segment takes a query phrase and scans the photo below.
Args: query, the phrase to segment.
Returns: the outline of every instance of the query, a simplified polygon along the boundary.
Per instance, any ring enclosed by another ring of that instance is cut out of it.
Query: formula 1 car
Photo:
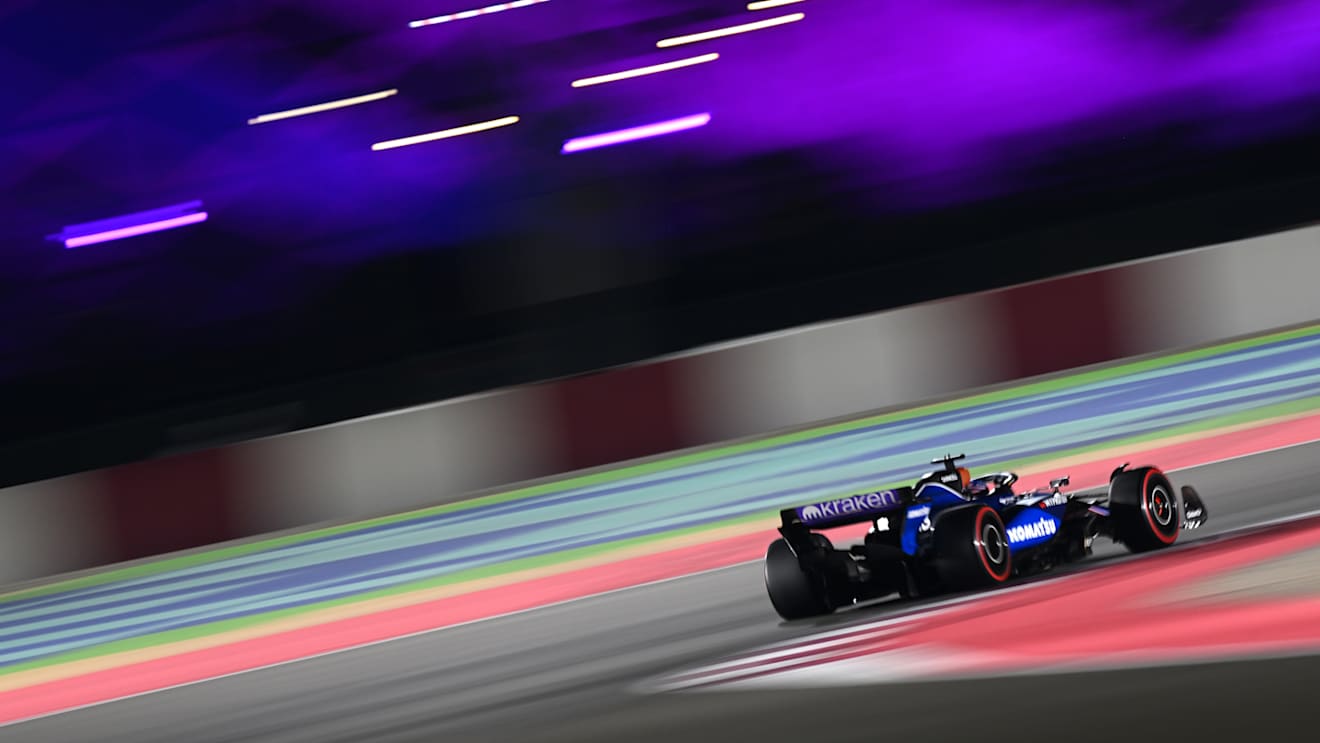
[[[781,511],[780,537],[768,547],[764,576],[771,603],[782,617],[791,620],[830,613],[843,606],[896,593],[906,598],[999,585],[1016,576],[1038,573],[1091,555],[1094,540],[1105,537],[1137,553],[1174,545],[1182,530],[1198,528],[1208,516],[1199,494],[1189,485],[1181,489],[1181,505],[1168,476],[1152,465],[1129,470],[1127,462],[1112,471],[1106,491],[1064,493],[1069,477],[1052,480],[1049,488],[1015,494],[1016,473],[1000,472],[974,478],[956,463],[966,457],[960,454],[931,460],[944,468],[924,474],[913,487],[864,493]],[[835,548],[826,536],[811,530],[871,521],[863,543],[845,549]]]

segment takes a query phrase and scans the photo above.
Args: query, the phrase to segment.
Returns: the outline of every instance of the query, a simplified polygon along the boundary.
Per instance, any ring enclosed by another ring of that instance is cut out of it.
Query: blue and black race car
[[[1065,493],[1068,477],[1052,480],[1049,488],[1016,494],[1013,489],[1018,475],[1005,471],[973,478],[958,462],[965,454],[932,460],[943,468],[925,474],[911,487],[864,493],[781,511],[780,538],[771,543],[766,556],[765,579],[771,602],[782,618],[791,619],[827,614],[843,606],[896,593],[906,598],[1003,584],[1014,576],[1038,573],[1089,556],[1096,538],[1108,538],[1137,553],[1174,545],[1182,530],[1198,528],[1208,515],[1199,494],[1189,485],[1181,488],[1181,503],[1167,475],[1152,465],[1129,470],[1126,463],[1112,471],[1106,491]],[[862,543],[844,549],[836,548],[826,536],[813,530],[867,522],[872,524]]]

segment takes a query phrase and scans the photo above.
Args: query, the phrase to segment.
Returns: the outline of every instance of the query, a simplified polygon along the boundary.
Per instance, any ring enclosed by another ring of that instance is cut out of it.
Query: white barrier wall
[[[1125,282],[1123,325],[1140,338],[1140,346],[1154,349],[1211,342],[1217,339],[1254,333],[1263,328],[1279,327],[1320,318],[1320,228],[1311,228],[1241,241],[1206,250],[1193,251],[1140,265],[1140,270],[1131,270]]]
[[[1095,271],[752,338],[602,373],[503,390],[331,426],[0,491],[0,582],[9,582],[311,523],[351,519],[462,499],[475,491],[664,451],[750,436],[1078,366],[1193,345],[1320,319],[1320,228],[1313,227]]]
[[[683,357],[684,413],[701,441],[716,441],[751,436],[779,429],[901,404],[1003,379],[1012,373],[1011,366],[996,349],[1001,340],[992,300],[984,295],[934,303],[781,333],[753,342],[733,344]],[[948,353],[958,354],[967,364],[947,364]]]
[[[74,475],[0,490],[0,585],[83,568],[111,561],[117,557],[110,538],[111,532],[98,490],[99,483],[94,475]]]
[[[235,482],[239,532],[258,533],[316,522],[374,515],[435,504],[438,494],[469,492],[504,482],[516,482],[554,473],[556,452],[544,396],[532,387],[489,393],[417,409],[255,441],[233,447],[233,464],[240,475]]]

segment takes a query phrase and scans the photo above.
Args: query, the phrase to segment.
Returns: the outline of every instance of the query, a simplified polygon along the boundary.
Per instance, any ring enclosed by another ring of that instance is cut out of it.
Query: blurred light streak
[[[50,235],[47,239],[64,242],[66,247],[75,247],[168,229],[205,220],[206,214],[187,214],[201,209],[203,203],[197,199],[188,202],[67,226],[58,234]]]
[[[124,227],[63,238],[65,248],[74,248],[172,229],[205,221],[209,215],[205,211],[164,219]]]
[[[717,52],[694,57],[612,73],[573,81],[571,85],[575,88],[579,88],[649,75],[696,65],[717,60],[719,56]]]
[[[711,119],[710,113],[703,113],[626,129],[571,139],[564,143],[561,154],[567,154],[680,132],[706,125]]]
[[[283,111],[268,114],[264,114],[248,120],[247,124],[252,125],[312,114],[351,106],[388,98],[398,93],[397,88],[383,91]]]
[[[380,151],[480,132],[511,125],[520,121],[519,116],[508,116],[499,119],[423,134],[397,139],[384,141],[373,144],[371,150]]]
[[[502,3],[446,15],[437,16],[425,19],[412,21],[408,24],[410,28],[418,28],[471,18],[483,15],[496,13],[508,10],[531,6],[550,1],[548,0],[515,0],[514,2]]]
[[[758,0],[747,4],[747,10],[752,11],[762,10],[780,7],[803,2],[806,0]]]
[[[755,22],[722,28],[709,31],[664,39],[656,43],[657,47],[664,48],[693,43],[745,33],[787,24],[805,19],[805,14],[800,12]]]

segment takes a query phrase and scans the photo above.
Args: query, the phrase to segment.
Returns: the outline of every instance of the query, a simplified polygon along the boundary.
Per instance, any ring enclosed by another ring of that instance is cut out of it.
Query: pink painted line
[[[312,627],[92,673],[78,677],[36,685],[0,694],[0,725],[340,651],[640,585],[724,567],[760,558],[775,532],[769,529],[744,535],[527,582],[331,622]],[[1153,461],[1169,471],[1320,439],[1320,414],[1134,453],[1134,465]],[[1103,483],[1114,462],[1101,462],[1072,468],[1073,481]],[[1123,565],[1093,576],[1093,582],[1104,583]],[[1021,599],[1016,593],[1001,596],[1006,608]],[[977,602],[988,609],[997,602]]]
[[[1136,598],[1153,598],[1191,582],[1320,545],[1320,520],[1312,519],[1248,538],[1246,544],[1221,550],[1219,545],[1208,545],[1203,556],[1191,551],[1170,554],[1168,565],[1131,565],[1123,575],[1102,584],[1095,581],[1065,595],[1041,597],[1037,602],[1000,613],[958,618],[961,625],[973,620],[978,632],[1006,640],[994,647],[963,646],[969,657],[986,659],[968,664],[967,671],[1005,671],[1075,664],[1104,665],[1110,659],[1133,659],[1155,662],[1192,657],[1231,656],[1269,648],[1271,652],[1303,650],[1320,646],[1320,595],[1154,605],[1141,605]],[[930,627],[908,638],[913,642],[932,642],[959,634]],[[1069,632],[1049,631],[1068,626]]]

